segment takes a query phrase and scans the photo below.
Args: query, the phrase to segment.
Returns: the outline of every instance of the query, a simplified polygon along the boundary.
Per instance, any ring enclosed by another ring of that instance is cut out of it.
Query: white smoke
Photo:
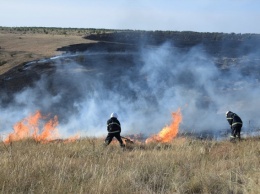
[[[247,123],[253,122],[255,127],[260,126],[257,121],[260,89],[259,91],[259,79],[253,74],[244,74],[243,69],[248,68],[246,63],[236,64],[232,67],[225,69],[216,66],[215,59],[207,54],[202,46],[192,48],[184,51],[175,47],[170,42],[157,47],[141,47],[140,52],[132,53],[82,53],[78,55],[57,57],[52,59],[56,69],[54,73],[44,73],[40,80],[35,83],[33,87],[26,88],[14,96],[13,102],[5,106],[1,106],[0,130],[4,133],[10,132],[13,124],[40,109],[44,114],[58,115],[60,124],[58,128],[63,137],[78,133],[82,136],[94,136],[98,137],[106,135],[106,122],[112,112],[117,112],[122,126],[122,134],[129,134],[142,133],[148,135],[157,133],[166,125],[171,123],[171,113],[181,108],[183,119],[180,129],[181,132],[188,132],[199,133],[203,131],[208,131],[216,135],[222,130],[229,129],[225,116],[227,109],[236,112],[244,122],[244,130],[248,128]],[[244,56],[251,60],[255,59],[255,55]]]

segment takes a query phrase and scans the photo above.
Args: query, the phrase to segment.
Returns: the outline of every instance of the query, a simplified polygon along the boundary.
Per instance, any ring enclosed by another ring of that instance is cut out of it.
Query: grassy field
[[[46,34],[47,33],[36,33],[21,31],[14,30],[10,32],[5,29],[0,31],[0,75],[6,72],[12,68],[25,62],[36,60],[61,54],[62,53],[56,50],[61,47],[71,45],[71,44],[88,43],[94,42],[96,41],[87,40],[83,38],[83,34],[76,34],[78,33],[70,34],[61,34],[59,31]]]
[[[161,144],[155,143],[145,144],[137,143],[127,145],[125,149],[120,148],[117,142],[113,143],[107,147],[103,147],[103,139],[85,138],[74,142],[66,143],[60,141],[43,144],[30,139],[15,142],[8,144],[0,143],[0,193],[88,193],[92,194],[140,193],[144,194],[153,193],[231,193],[241,193],[256,194],[260,193],[260,138],[250,138],[234,143],[222,141],[198,140],[182,137],[174,139],[171,144]],[[0,29],[0,75],[16,66],[25,62],[58,55],[57,48],[74,44],[95,42],[83,38],[87,31],[78,30],[66,31],[62,29],[55,30],[51,29],[29,29],[23,30],[19,29]]]
[[[135,144],[129,145],[124,149],[120,148],[117,142],[104,148],[101,139],[85,138],[75,142],[67,143],[60,142],[43,144],[30,140],[21,141],[6,145],[2,143],[0,147],[1,156],[0,163],[0,187],[1,193],[119,193],[235,193],[250,193],[255,194],[260,192],[260,147],[259,138],[245,140],[235,143],[224,141],[218,142],[206,140],[198,140],[183,138],[175,138],[171,144]]]

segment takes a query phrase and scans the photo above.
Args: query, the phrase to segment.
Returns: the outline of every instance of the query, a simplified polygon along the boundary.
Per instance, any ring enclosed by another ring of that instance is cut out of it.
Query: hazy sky
[[[150,30],[193,31],[203,32],[250,33],[260,33],[260,0],[73,0],[47,0],[43,1],[37,0],[0,0],[0,26],[7,26],[11,27],[20,26],[49,27],[96,28],[117,29]]]

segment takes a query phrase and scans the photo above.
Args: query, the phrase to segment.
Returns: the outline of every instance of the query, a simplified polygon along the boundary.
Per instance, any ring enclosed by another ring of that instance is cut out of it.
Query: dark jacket
[[[227,120],[232,127],[239,125],[241,125],[241,127],[243,123],[240,117],[236,114],[232,112],[229,112],[226,117],[227,119]]]
[[[119,132],[120,134],[121,130],[121,126],[120,123],[117,118],[113,117],[111,118],[107,121],[107,131],[110,133],[115,133]]]

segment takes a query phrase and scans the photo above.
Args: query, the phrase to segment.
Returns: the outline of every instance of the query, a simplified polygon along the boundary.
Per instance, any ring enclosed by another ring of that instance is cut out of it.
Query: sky
[[[143,30],[157,30],[211,32],[238,33],[260,33],[260,0],[73,0],[47,0],[43,1],[35,0],[0,0],[0,26],[13,27],[36,27],[91,28],[120,29]]]

